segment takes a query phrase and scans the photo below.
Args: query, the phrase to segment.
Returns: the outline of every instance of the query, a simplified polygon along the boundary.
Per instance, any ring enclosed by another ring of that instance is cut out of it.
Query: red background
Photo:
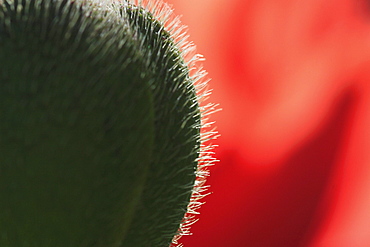
[[[213,115],[222,136],[214,143],[219,144],[215,156],[221,161],[211,169],[211,175],[208,181],[212,195],[206,197],[206,203],[200,210],[199,220],[192,228],[193,235],[181,238],[184,247],[246,247],[302,246],[319,247],[370,247],[370,32],[370,10],[365,1],[356,0],[168,0],[178,14],[182,15],[182,22],[189,26],[189,32],[200,53],[206,56],[205,68],[209,73],[213,90],[212,101],[220,104],[223,110]]]

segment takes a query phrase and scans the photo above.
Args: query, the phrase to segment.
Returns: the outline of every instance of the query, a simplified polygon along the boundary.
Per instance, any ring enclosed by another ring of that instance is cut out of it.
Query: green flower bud
[[[0,247],[164,247],[173,244],[189,224],[187,210],[196,207],[206,173],[205,166],[213,162],[202,142],[213,134],[201,135],[201,118],[208,111],[200,107],[199,99],[203,96],[195,86],[204,87],[199,81],[204,72],[191,73],[192,66],[183,42],[171,34],[171,26],[158,16],[169,10],[163,4],[153,1],[146,4],[132,1],[117,2],[92,0],[2,0],[0,7]]]

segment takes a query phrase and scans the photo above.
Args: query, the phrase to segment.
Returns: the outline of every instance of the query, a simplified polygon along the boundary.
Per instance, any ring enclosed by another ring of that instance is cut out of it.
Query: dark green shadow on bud
[[[144,187],[149,165],[152,161],[154,138],[154,106],[151,91],[145,73],[145,66],[136,54],[136,48],[127,27],[122,26],[118,28],[103,19],[104,13],[92,13],[89,8],[67,1],[34,0],[21,2],[11,1],[0,4],[0,206],[0,247],[97,247],[120,246],[123,238],[129,227]]]

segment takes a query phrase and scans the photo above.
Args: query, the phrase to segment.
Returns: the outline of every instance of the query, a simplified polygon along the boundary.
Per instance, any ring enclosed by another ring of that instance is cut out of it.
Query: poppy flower
[[[370,87],[368,83],[370,75],[370,9],[366,1],[344,0],[335,1],[305,0],[229,0],[195,1],[168,0],[177,12],[183,15],[182,21],[188,25],[191,37],[197,45],[198,51],[206,56],[205,66],[212,80],[213,95],[212,100],[219,103],[224,110],[214,115],[221,136],[217,142],[216,156],[221,161],[211,169],[211,175],[208,180],[212,193],[206,200],[200,211],[199,221],[191,227],[193,235],[182,239],[184,246],[242,247],[247,246],[310,246],[315,247],[370,246]]]

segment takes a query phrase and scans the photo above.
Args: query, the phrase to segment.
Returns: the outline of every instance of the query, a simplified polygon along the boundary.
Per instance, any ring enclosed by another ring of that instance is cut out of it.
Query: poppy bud
[[[189,207],[189,203],[200,188],[201,169],[199,163],[202,156],[201,117],[203,111],[199,103],[200,95],[194,84],[204,75],[202,71],[192,74],[188,55],[166,25],[152,13],[160,4],[154,1],[154,7],[149,8],[150,4],[87,0],[5,0],[0,3],[0,225],[0,247],[111,247],[168,246],[184,222],[184,215]]]

